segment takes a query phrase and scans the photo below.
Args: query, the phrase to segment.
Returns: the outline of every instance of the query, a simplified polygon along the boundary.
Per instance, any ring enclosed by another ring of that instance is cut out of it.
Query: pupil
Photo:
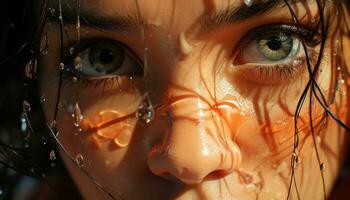
[[[100,61],[103,63],[107,64],[111,63],[114,59],[115,57],[112,50],[108,49],[103,49],[100,54],[99,57]]]
[[[280,49],[282,45],[282,43],[280,39],[281,38],[275,37],[274,37],[270,39],[269,40],[267,43],[267,44],[270,49],[275,51]]]

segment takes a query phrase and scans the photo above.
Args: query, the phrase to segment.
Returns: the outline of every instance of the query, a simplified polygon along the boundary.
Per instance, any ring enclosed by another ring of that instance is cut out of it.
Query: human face
[[[81,25],[80,31],[81,41],[77,40],[77,31],[75,27],[75,1],[67,0],[64,8],[63,50],[60,46],[59,24],[54,21],[46,26],[49,44],[48,54],[42,57],[40,63],[40,91],[46,98],[43,108],[48,124],[53,120],[59,85],[59,63],[63,62],[65,66],[61,72],[62,82],[57,116],[58,140],[72,158],[76,160],[78,167],[61,151],[64,161],[85,199],[109,199],[83,172],[82,168],[117,199],[286,199],[289,191],[292,199],[297,199],[297,193],[303,199],[322,199],[324,195],[322,181],[323,174],[326,194],[329,194],[338,172],[345,148],[346,140],[344,133],[335,122],[327,117],[324,111],[311,92],[307,92],[298,119],[294,116],[304,89],[308,86],[309,76],[304,48],[300,39],[305,39],[305,50],[309,52],[311,65],[315,65],[321,44],[311,44],[316,37],[308,38],[320,15],[316,1],[304,1],[290,4],[302,26],[298,28],[294,25],[290,11],[283,1],[256,1],[255,5],[248,7],[240,0],[141,0],[137,3],[131,0],[81,1],[80,17]],[[337,41],[329,37],[320,67],[315,78],[331,109],[341,119],[345,119],[348,107],[343,104],[346,91],[344,83],[339,85],[336,59]],[[148,107],[149,118],[140,112],[140,106]],[[62,50],[64,57],[60,59],[60,50]],[[295,120],[299,130],[295,132]],[[314,134],[310,126],[312,121]],[[336,85],[340,92],[335,92]],[[331,8],[328,4],[326,10]]]

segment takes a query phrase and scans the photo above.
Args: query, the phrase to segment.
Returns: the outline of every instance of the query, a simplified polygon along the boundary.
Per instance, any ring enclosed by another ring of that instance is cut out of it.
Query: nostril
[[[216,170],[214,171],[213,171],[206,176],[205,179],[210,179],[208,180],[213,179],[219,179],[224,177],[230,173],[226,170]]]
[[[158,175],[165,179],[172,181],[179,181],[179,179],[175,176],[168,172],[164,172]]]

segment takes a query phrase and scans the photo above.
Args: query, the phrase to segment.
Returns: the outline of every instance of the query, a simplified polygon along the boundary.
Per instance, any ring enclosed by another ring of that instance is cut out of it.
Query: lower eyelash
[[[93,87],[95,89],[100,89],[100,88],[104,89],[108,86],[109,88],[116,89],[121,89],[122,87],[121,82],[120,84],[122,77],[118,76],[108,77],[109,78],[93,79],[85,78],[81,76],[75,72],[70,70],[66,70],[63,74],[63,86],[67,85],[72,86],[78,83],[80,87],[81,85],[81,89],[85,89]],[[77,80],[77,82],[72,81],[75,77]]]
[[[300,74],[302,74],[306,69],[306,59],[304,58],[299,58],[295,60],[294,59],[293,63],[289,63],[280,65],[269,66],[263,65],[255,65],[251,68],[257,72],[253,72],[254,73],[258,73],[260,77],[256,77],[261,81],[267,81],[267,83],[273,83],[271,82],[280,83],[287,83],[294,79],[298,78]],[[252,74],[252,70],[248,69],[247,73],[251,76]]]
[[[271,85],[271,86],[279,84],[287,84],[301,77],[307,70],[307,60],[305,56],[294,59],[294,60],[288,63],[272,65],[246,64],[245,66],[235,66],[235,73],[239,79],[243,81],[254,82],[263,85]],[[310,64],[312,65],[316,59],[318,54],[315,50],[309,48],[309,52]]]

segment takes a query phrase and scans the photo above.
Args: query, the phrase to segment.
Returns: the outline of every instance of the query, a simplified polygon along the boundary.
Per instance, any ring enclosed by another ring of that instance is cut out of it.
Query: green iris
[[[291,53],[293,49],[293,38],[291,35],[284,33],[269,33],[271,34],[261,36],[259,37],[257,42],[258,44],[258,48],[261,54],[266,58],[270,60],[277,61],[287,58]]]
[[[89,61],[92,67],[95,71],[100,73],[107,74],[114,72],[120,68],[123,63],[125,58],[125,54],[124,50],[121,46],[104,44],[102,45],[97,45],[91,48],[90,52],[89,53]]]

